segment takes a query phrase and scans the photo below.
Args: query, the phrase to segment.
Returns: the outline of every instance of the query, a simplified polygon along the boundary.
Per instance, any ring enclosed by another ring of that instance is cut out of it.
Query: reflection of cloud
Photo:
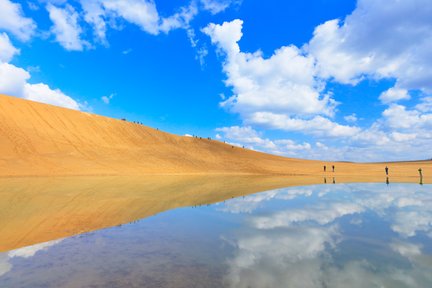
[[[0,277],[10,271],[11,267],[11,265],[8,261],[8,257],[6,253],[0,253]]]
[[[291,200],[296,198],[300,196],[311,196],[313,193],[313,189],[306,187],[300,187],[296,188],[289,188],[279,189],[247,196],[243,198],[238,198],[231,200],[225,204],[221,211],[232,213],[250,213],[256,209],[265,202],[273,199],[286,200]]]
[[[390,247],[396,252],[397,252],[403,256],[407,257],[408,258],[412,258],[410,257],[421,255],[421,245],[409,243],[407,242],[403,242],[397,241],[399,242],[394,242],[390,244]]]
[[[432,279],[431,267],[432,257],[422,252],[432,248],[426,243],[412,243],[413,239],[408,237],[414,236],[420,231],[432,238],[432,197],[429,186],[399,185],[394,184],[389,187],[382,184],[347,184],[347,185],[297,187],[291,194],[288,189],[282,189],[276,192],[272,191],[235,203],[239,207],[243,204],[245,211],[249,203],[253,203],[253,208],[246,212],[250,213],[259,206],[259,212],[246,216],[244,229],[230,241],[237,249],[232,258],[228,260],[229,272],[225,280],[229,287],[395,287],[431,287]],[[386,232],[382,234],[384,238],[369,240],[379,226],[371,225],[368,217],[373,220],[380,218],[379,224],[390,228],[403,239],[391,239],[385,237],[394,237],[394,234]],[[270,204],[271,199],[294,201],[290,205]],[[344,232],[351,233],[349,225],[356,225],[354,238],[349,234],[345,237]],[[378,255],[376,243],[382,246]],[[238,208],[237,213],[243,211]]]
[[[260,229],[270,229],[278,227],[289,227],[294,223],[308,221],[314,221],[322,225],[330,223],[336,219],[345,215],[347,215],[362,212],[363,208],[357,204],[347,203],[334,203],[332,204],[302,209],[291,209],[286,211],[278,212],[268,216],[257,216],[251,219],[254,226]]]
[[[297,227],[264,233],[256,229],[252,235],[241,235],[237,242],[236,241],[238,250],[234,258],[229,261],[230,270],[229,274],[225,279],[230,287],[286,287],[286,283],[295,279],[301,287],[308,287],[307,283],[312,284],[320,284],[316,281],[319,277],[319,263],[313,260],[319,255],[325,252],[326,247],[335,245],[335,239],[338,234],[336,226],[327,228],[307,227]]]
[[[9,261],[10,259],[15,257],[28,258],[33,257],[37,252],[45,250],[63,241],[63,239],[55,240],[38,244],[17,249],[9,251],[10,252],[0,253],[0,277],[8,272],[12,269],[12,265]]]
[[[9,258],[17,257],[28,258],[34,256],[38,251],[47,250],[48,248],[61,242],[64,239],[57,239],[59,240],[55,240],[38,244],[21,248],[15,250],[11,250],[8,254]]]
[[[432,211],[425,211],[421,209],[430,209],[426,207],[420,207],[415,211],[405,211],[397,212],[394,217],[394,224],[391,226],[392,230],[406,237],[410,237],[415,236],[418,231],[431,232],[432,220]]]

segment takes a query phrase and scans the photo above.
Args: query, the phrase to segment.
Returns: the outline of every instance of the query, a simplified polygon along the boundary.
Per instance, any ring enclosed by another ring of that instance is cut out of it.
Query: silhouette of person
[[[390,178],[386,177],[386,184],[389,185],[389,179]]]
[[[332,165],[332,172],[335,172],[335,167],[336,166]]]
[[[418,171],[421,178],[422,178],[422,169],[420,168],[419,167]]]
[[[389,168],[386,166],[385,169],[386,175],[388,175]]]
[[[326,166],[325,165],[323,166],[324,172],[326,172]]]

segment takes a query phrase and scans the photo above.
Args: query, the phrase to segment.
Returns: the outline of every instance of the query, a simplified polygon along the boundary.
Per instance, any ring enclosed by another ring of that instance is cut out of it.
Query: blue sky
[[[181,135],[190,134],[208,136],[258,150],[292,157],[337,160],[374,161],[432,158],[432,53],[432,3],[427,0],[316,0],[312,1],[204,0],[172,1],[128,0],[86,0],[66,1],[60,0],[20,1],[0,0],[0,93],[118,118],[125,118]]]

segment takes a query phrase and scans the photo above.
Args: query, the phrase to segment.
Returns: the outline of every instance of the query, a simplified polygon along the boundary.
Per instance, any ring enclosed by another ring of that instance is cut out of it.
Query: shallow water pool
[[[237,198],[214,204],[175,209],[131,223],[0,253],[0,287],[432,287],[432,185],[404,184],[328,184],[278,189]]]

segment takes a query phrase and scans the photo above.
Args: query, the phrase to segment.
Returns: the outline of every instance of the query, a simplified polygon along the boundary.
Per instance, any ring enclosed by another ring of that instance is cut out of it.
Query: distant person
[[[422,169],[420,168],[419,167],[418,171],[421,178],[422,178]]]
[[[389,169],[386,165],[385,170],[385,172],[388,177],[388,173]]]
[[[332,172],[335,172],[335,167],[336,166],[332,165]]]
[[[324,164],[323,169],[325,173],[326,171],[326,166]]]

